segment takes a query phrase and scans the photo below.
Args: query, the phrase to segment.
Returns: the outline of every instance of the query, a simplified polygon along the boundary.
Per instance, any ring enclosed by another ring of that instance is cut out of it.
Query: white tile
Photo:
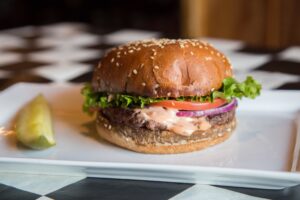
[[[229,59],[232,66],[235,71],[249,71],[254,69],[266,63],[271,60],[271,55],[267,54],[260,55],[254,54],[241,53],[233,52],[225,53],[226,57]]]
[[[51,24],[43,26],[40,27],[39,30],[42,35],[52,37],[66,37],[83,32],[85,31],[86,27],[87,26],[81,23],[73,23],[65,22],[63,23],[59,23]]]
[[[19,189],[33,193],[41,195],[45,195],[57,190],[63,187],[71,184],[81,180],[85,178],[84,176],[76,176],[54,175],[47,175],[43,174],[42,176],[40,175],[27,174],[15,173],[0,173],[1,179],[1,183],[18,188]]]
[[[285,50],[278,55],[281,59],[289,60],[297,62],[300,62],[300,46],[293,46],[295,47],[291,47]]]
[[[155,38],[159,37],[160,33],[158,32],[149,31],[141,30],[128,29],[124,29],[105,35],[104,38],[105,43],[110,44],[116,45],[126,43],[133,41],[140,40]]]
[[[36,42],[37,46],[44,47],[58,47],[62,48],[67,47],[73,48],[75,46],[83,46],[99,44],[101,39],[100,36],[95,35],[86,33],[79,33],[81,34],[76,34],[68,36],[54,37],[49,37],[51,36],[39,38]]]
[[[262,84],[263,89],[273,89],[278,87],[286,83],[292,82],[296,82],[300,81],[300,76],[287,74],[282,73],[278,72],[257,71],[256,71],[251,71],[253,72],[245,72],[247,73],[241,72],[236,72],[235,74],[235,78],[240,81],[241,81],[245,80],[247,76],[251,76],[256,80]]]
[[[9,34],[25,37],[30,37],[35,35],[36,34],[36,30],[37,28],[33,26],[23,26],[25,27],[20,27],[9,29],[2,30],[1,33]]]
[[[5,52],[1,52],[0,50],[0,69],[2,65],[3,66],[11,64],[16,63],[17,63],[21,61],[22,61],[22,55],[17,53]],[[1,40],[0,42],[1,44]]]
[[[35,200],[55,200],[46,196],[42,196],[39,198]]]
[[[28,59],[34,61],[56,63],[75,62],[88,60],[91,59],[100,59],[102,52],[99,50],[93,50],[78,48],[52,48],[54,49],[43,51],[38,52],[30,54],[29,53]]]
[[[203,185],[197,184],[188,189],[173,197],[169,200],[220,200],[265,200],[267,199],[255,197],[232,191],[207,185]]]
[[[92,70],[93,67],[89,65],[84,64],[72,63],[66,63],[62,64],[63,63],[56,65],[49,65],[37,68],[33,70],[33,73],[42,76],[55,82],[64,82],[81,75]]]
[[[222,39],[218,38],[202,37],[201,36],[200,40],[203,41],[210,43],[212,45],[217,49],[222,52],[231,51],[240,49],[244,46],[244,42],[237,40]]]
[[[12,48],[21,47],[25,47],[27,45],[27,41],[24,39],[20,37],[9,34],[2,34],[4,33],[0,34],[0,49]]]

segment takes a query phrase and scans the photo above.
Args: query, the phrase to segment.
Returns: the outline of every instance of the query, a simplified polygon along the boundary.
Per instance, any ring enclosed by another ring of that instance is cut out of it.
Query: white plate
[[[255,100],[244,100],[240,102],[237,114],[238,120],[238,127],[230,139],[219,145],[197,152],[173,155],[149,155],[132,152],[112,145],[100,139],[93,130],[93,119],[81,111],[82,99],[80,92],[81,85],[59,84],[30,84],[20,83],[0,93],[0,126],[9,127],[18,110],[30,100],[39,93],[43,93],[51,104],[53,110],[55,131],[57,143],[55,147],[42,151],[37,151],[25,149],[16,144],[15,136],[1,134],[0,139],[0,171],[13,171],[33,173],[58,173],[87,174],[87,176],[98,177],[124,178],[148,180],[184,182],[267,188],[277,188],[300,184],[300,177],[298,160],[299,156],[299,144],[295,142],[297,137],[297,112],[300,107],[300,91],[263,91],[263,95]]]

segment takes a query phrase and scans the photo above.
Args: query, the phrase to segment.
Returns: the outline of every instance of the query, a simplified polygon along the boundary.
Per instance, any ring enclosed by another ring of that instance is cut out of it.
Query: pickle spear
[[[17,117],[16,124],[16,132],[18,141],[30,148],[39,150],[48,148],[56,144],[54,137],[53,127],[51,113],[50,108],[46,100],[42,94],[39,94],[22,109]]]

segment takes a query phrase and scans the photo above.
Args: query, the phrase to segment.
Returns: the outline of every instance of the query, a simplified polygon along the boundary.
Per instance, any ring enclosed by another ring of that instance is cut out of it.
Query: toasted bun
[[[154,131],[146,129],[132,129],[131,127],[120,125],[111,125],[109,121],[99,115],[96,124],[98,134],[103,138],[111,143],[136,152],[152,154],[172,154],[190,152],[203,149],[217,144],[222,142],[229,138],[232,132],[236,126],[236,120],[235,118],[227,123],[222,125],[214,126],[208,130],[204,132],[194,133],[191,137],[181,136],[172,132],[164,130],[165,131]]]
[[[196,96],[201,96],[209,94],[211,90],[220,88],[224,78],[232,76],[232,72],[230,64],[224,55],[208,44],[195,40],[177,40],[161,39],[157,40],[139,41],[115,48],[108,52],[103,58],[95,70],[93,78],[93,86],[95,90],[99,92],[126,93],[143,96],[154,97],[163,97]]]

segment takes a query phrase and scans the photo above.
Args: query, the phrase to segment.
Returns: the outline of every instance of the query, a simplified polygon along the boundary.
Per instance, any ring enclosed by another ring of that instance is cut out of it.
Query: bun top
[[[222,82],[224,78],[232,76],[232,71],[231,66],[228,60],[224,55],[207,43],[201,42],[198,40],[188,40],[160,39],[158,40],[151,40],[139,41],[131,43],[111,49],[102,59],[94,72],[92,84],[95,91],[101,92],[118,93],[124,93],[150,97],[165,97],[194,96],[202,96],[210,94],[212,90],[218,89],[222,86]]]

